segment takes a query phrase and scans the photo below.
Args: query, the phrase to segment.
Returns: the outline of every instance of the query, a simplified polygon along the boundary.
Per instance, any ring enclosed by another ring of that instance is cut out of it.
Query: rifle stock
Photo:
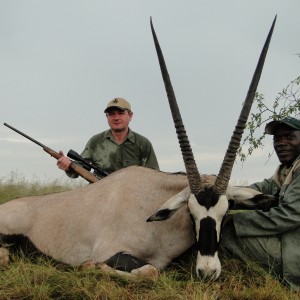
[[[100,180],[94,175],[88,171],[78,164],[74,163],[76,162],[71,161],[69,168],[76,172],[78,175],[82,177],[90,183],[93,183]],[[49,154],[53,157],[58,160],[61,156],[59,153],[46,146],[34,139],[6,123],[4,123],[5,126],[20,134],[21,135],[30,140],[38,145],[43,148],[43,150]]]
[[[90,183],[93,183],[100,180],[94,175],[90,172],[78,164],[72,161],[69,167],[69,169],[70,169],[74,171],[80,176],[82,177]],[[60,154],[48,147],[44,146],[43,149],[46,152],[58,160],[61,156]]]

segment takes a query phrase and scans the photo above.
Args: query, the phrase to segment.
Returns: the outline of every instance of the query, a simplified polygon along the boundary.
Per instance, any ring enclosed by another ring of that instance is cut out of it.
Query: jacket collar
[[[278,166],[273,176],[273,179],[279,187],[282,187],[283,185],[287,185],[291,183],[293,174],[300,166],[300,154],[295,160],[292,165],[288,168],[284,165],[282,164]]]

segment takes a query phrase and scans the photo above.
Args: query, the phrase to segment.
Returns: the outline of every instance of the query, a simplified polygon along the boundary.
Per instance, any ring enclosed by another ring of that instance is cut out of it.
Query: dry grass
[[[27,180],[21,175],[13,171],[10,175],[2,178],[0,178],[0,204],[12,199],[28,196],[35,195],[40,195],[52,193],[60,192],[72,189],[78,187],[82,186],[86,182],[79,180],[72,180],[65,176],[63,179],[42,182],[37,179],[29,181]]]
[[[103,274],[97,269],[83,270],[63,265],[42,257],[28,259],[19,254],[13,256],[13,262],[8,266],[1,266],[0,271],[0,299],[144,299],[154,300],[159,299],[205,299],[209,300],[214,299],[230,300],[235,299],[261,299],[288,300],[299,299],[299,295],[289,291],[275,279],[263,270],[252,264],[245,265],[235,260],[228,260],[223,263],[223,272],[220,278],[214,282],[203,282],[195,278],[191,270],[191,257],[185,257],[178,261],[162,272],[157,281],[139,279],[131,280],[119,276]]]
[[[268,299],[280,300],[285,299],[289,300],[300,299],[300,294],[291,292],[267,272],[251,262],[246,264],[234,259],[222,259],[223,270],[220,278],[216,281],[202,281],[197,278],[194,273],[195,252],[191,250],[175,261],[165,270],[161,272],[158,280],[154,281],[141,279],[131,280],[126,278],[104,274],[95,269],[83,270],[62,264],[45,257],[37,256],[25,257],[21,251],[12,255],[10,264],[6,266],[0,266],[0,299],[127,299],[141,299],[145,300],[168,299],[201,299],[205,300],[220,299],[224,300],[241,299]],[[56,181],[42,184],[37,182],[29,183],[17,177],[12,177],[11,180],[0,181],[0,204],[13,198],[28,195],[35,195],[66,190],[77,186],[63,184]]]

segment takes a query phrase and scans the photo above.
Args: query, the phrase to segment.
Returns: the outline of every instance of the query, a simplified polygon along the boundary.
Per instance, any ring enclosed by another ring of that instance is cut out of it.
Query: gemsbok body
[[[151,27],[172,114],[186,169],[187,175],[179,174],[172,174],[134,166],[116,171],[98,182],[66,192],[15,199],[0,206],[0,233],[4,241],[6,236],[19,235],[27,237],[39,251],[59,261],[75,266],[82,265],[113,266],[120,270],[138,274],[150,269],[152,273],[165,267],[173,260],[195,244],[198,252],[196,266],[196,275],[216,279],[220,275],[221,265],[218,256],[218,247],[222,221],[229,207],[228,199],[250,203],[264,197],[261,193],[246,188],[228,187],[232,168],[251,107],[259,80],[275,23],[275,18],[262,51],[239,118],[217,177],[201,175],[200,177],[181,118],[180,113],[163,57],[152,23]],[[6,262],[7,250],[0,248],[0,261]]]

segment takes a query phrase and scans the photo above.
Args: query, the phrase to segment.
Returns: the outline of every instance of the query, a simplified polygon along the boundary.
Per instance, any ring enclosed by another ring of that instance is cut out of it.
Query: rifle
[[[84,168],[90,171],[92,167],[94,169],[94,173],[95,173],[100,176],[103,177],[107,176],[109,173],[106,172],[100,168],[96,165],[91,162],[88,161],[82,158],[78,153],[71,149],[70,149],[68,153],[67,152],[67,156],[74,160],[79,162]]]
[[[69,167],[69,168],[76,172],[79,175],[88,181],[88,182],[93,183],[100,180],[97,177],[87,170],[78,164],[72,161]],[[55,151],[32,138],[22,132],[11,126],[6,123],[4,123],[4,125],[23,136],[43,148],[43,150],[49,154],[53,157],[57,159],[58,159],[62,156],[61,155]]]

